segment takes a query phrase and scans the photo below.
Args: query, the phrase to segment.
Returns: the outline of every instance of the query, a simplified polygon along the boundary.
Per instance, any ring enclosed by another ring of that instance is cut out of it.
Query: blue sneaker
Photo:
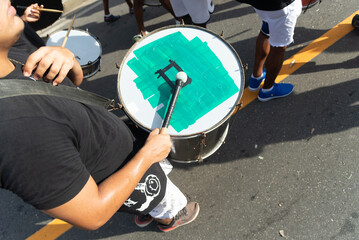
[[[288,96],[293,90],[294,86],[292,84],[286,83],[281,83],[277,84],[275,83],[272,90],[268,92],[263,92],[263,88],[262,90],[261,88],[258,94],[258,99],[263,102],[268,101],[275,98],[279,98]]]
[[[265,79],[266,74],[266,70],[264,68],[263,70],[262,77],[261,77],[258,79],[253,77],[253,75],[251,76],[249,80],[249,84],[248,89],[251,91],[257,91],[259,88],[261,84]]]

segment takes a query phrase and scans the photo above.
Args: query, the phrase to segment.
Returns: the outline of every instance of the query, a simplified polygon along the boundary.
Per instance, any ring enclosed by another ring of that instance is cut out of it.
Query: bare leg
[[[126,0],[126,2],[129,8],[133,8],[133,5],[131,0]]]
[[[107,0],[103,0],[104,13],[105,15],[109,15],[110,14],[109,7],[109,1]]]
[[[255,59],[254,63],[253,76],[255,77],[259,77],[262,75],[264,64],[270,51],[270,46],[268,38],[270,38],[261,32],[260,32],[257,38],[256,42]]]
[[[266,67],[267,71],[266,76],[263,87],[264,89],[268,89],[272,87],[274,84],[275,80],[279,73],[281,69],[283,62],[286,47],[276,47],[270,46],[270,51],[266,61]]]
[[[176,17],[173,10],[172,6],[170,2],[170,0],[160,0],[160,2],[163,8],[165,8],[176,20],[181,22],[182,20],[182,18]]]
[[[136,20],[138,28],[140,34],[143,35],[145,34],[145,29],[143,17],[143,0],[134,0],[134,13]]]

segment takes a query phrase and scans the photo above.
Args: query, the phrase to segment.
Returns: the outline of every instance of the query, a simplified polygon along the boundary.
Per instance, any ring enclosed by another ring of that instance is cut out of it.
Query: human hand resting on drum
[[[42,77],[45,82],[52,82],[53,85],[58,85],[63,81],[66,76],[68,76],[74,84],[74,85],[79,86],[83,79],[83,72],[81,67],[79,63],[72,52],[66,48],[57,46],[45,46],[40,48],[29,56],[24,66],[23,71],[24,76],[28,77],[32,75],[34,79],[38,80]]]
[[[41,12],[40,14],[39,8],[43,8],[45,6],[41,5],[40,6],[36,3],[37,4],[33,4],[26,8],[26,9],[21,17],[25,22],[35,22],[39,20],[40,18]]]
[[[171,149],[172,143],[168,134],[160,134],[160,130],[156,127],[149,135],[146,141],[144,146],[142,147],[138,153],[140,155],[146,159],[147,160],[152,162],[150,164],[161,161],[167,157]]]

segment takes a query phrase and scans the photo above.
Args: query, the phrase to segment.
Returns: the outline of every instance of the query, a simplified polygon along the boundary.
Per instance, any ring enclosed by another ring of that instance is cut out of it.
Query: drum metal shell
[[[209,130],[200,134],[192,135],[184,137],[172,136],[171,138],[173,146],[169,155],[168,158],[176,162],[183,162],[187,163],[196,162],[202,162],[206,158],[210,156],[219,149],[224,142],[229,130],[229,118],[224,123],[219,125],[215,128]]]
[[[81,65],[81,67],[83,71],[83,78],[85,79],[93,76],[99,71],[101,71],[101,67],[102,63],[101,56],[96,59],[96,60],[85,65]]]

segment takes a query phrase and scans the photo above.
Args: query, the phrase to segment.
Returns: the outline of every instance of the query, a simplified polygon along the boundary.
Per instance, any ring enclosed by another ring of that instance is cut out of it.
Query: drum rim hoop
[[[170,135],[173,137],[190,137],[200,135],[204,133],[210,132],[223,124],[230,119],[230,118],[234,113],[237,108],[236,108],[240,103],[244,90],[245,79],[244,70],[243,64],[237,52],[231,44],[230,44],[222,37],[210,30],[199,26],[189,25],[171,25],[159,28],[147,34],[142,38],[135,42],[127,52],[122,61],[118,72],[117,79],[117,91],[118,97],[120,101],[123,106],[123,110],[130,119],[137,125],[148,132],[152,131],[152,129],[143,126],[140,122],[136,120],[128,110],[123,101],[122,97],[119,90],[120,78],[122,70],[126,60],[130,53],[132,53],[134,48],[144,39],[160,31],[172,28],[189,28],[198,29],[209,33],[215,36],[219,39],[221,39],[223,43],[229,47],[229,48],[234,54],[240,66],[241,72],[241,78],[242,80],[239,85],[239,93],[237,98],[236,103],[230,111],[225,115],[223,119],[214,125],[210,127],[204,131],[195,132],[190,134],[180,134]]]

